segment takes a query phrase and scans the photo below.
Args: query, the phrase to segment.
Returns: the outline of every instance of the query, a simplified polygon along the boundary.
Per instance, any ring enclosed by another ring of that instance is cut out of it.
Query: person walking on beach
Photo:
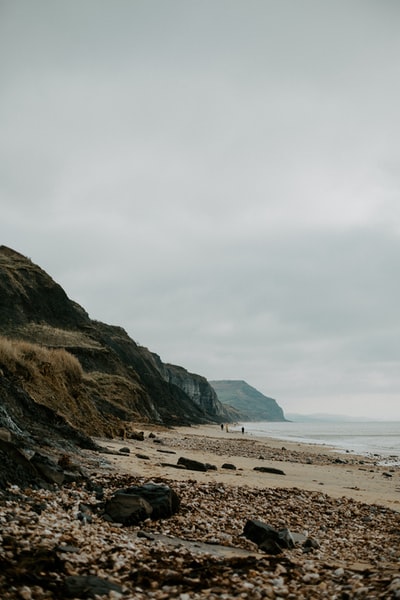
[[[221,430],[222,432],[224,428],[224,424],[222,423],[221,423]]]
[[[243,435],[244,433],[244,429],[243,425],[241,429],[242,433]]]

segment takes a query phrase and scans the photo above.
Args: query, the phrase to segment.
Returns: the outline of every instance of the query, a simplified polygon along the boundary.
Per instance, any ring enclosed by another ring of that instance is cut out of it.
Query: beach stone
[[[274,474],[285,475],[284,471],[283,470],[271,467],[257,466],[253,468],[253,470],[261,472]]]
[[[209,463],[205,463],[207,468],[207,470],[215,470],[215,471],[217,470],[217,466]]]
[[[166,485],[148,483],[142,486],[135,486],[117,491],[111,499],[105,504],[105,515],[115,521],[128,525],[135,524],[149,517],[156,519],[168,518],[178,511],[180,504],[180,500],[176,492]]]
[[[144,441],[144,432],[142,431],[135,431],[127,433],[127,437],[129,439],[131,439],[139,441]]]
[[[108,596],[113,591],[122,594],[123,590],[122,586],[104,579],[92,575],[84,576],[67,576],[64,583],[64,593],[66,597],[73,598],[95,598],[98,596]]]
[[[130,449],[127,447],[123,447],[119,449],[119,452],[125,454],[130,454]]]
[[[279,554],[286,548],[293,548],[295,544],[292,534],[288,529],[277,530],[271,526],[258,520],[248,520],[245,525],[243,532],[244,536],[258,545],[259,548],[270,554]]]
[[[116,493],[106,504],[104,518],[111,521],[121,523],[124,525],[134,525],[150,517],[153,511],[151,505],[145,500],[139,496],[135,496],[121,492]]]
[[[183,457],[179,457],[177,464],[185,466],[187,469],[196,471],[200,471],[204,472],[210,469],[206,462],[204,463],[196,460]]]
[[[236,470],[236,466],[234,464],[230,463],[224,463],[221,467],[221,468],[231,470]]]
[[[44,478],[44,479],[50,483],[54,483],[61,486],[64,482],[65,477],[64,475],[64,471],[56,462],[52,460],[48,457],[36,452],[35,452],[30,461],[31,463],[36,469]]]

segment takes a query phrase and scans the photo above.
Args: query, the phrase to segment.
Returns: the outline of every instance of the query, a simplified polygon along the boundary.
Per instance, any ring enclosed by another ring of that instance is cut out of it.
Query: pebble
[[[77,484],[69,484],[57,490],[11,488],[0,492],[0,599],[5,600],[55,600],[62,597],[62,584],[67,576],[91,575],[117,584],[124,592],[110,590],[108,599],[134,598],[139,600],[176,598],[180,600],[228,600],[232,597],[256,600],[260,598],[278,599],[337,598],[400,598],[399,558],[400,554],[400,514],[377,505],[368,505],[346,497],[334,499],[323,493],[294,489],[259,489],[215,483],[200,483],[194,478],[184,482],[161,478],[149,479],[111,472],[100,464],[100,459],[91,476],[91,490],[104,489],[104,497],[100,502],[95,492]],[[159,521],[148,520],[135,527],[124,527],[101,518],[101,504],[118,489],[150,482],[170,485],[181,498],[181,510],[171,518]],[[253,555],[259,549],[242,535],[247,519],[258,519],[279,529],[286,528],[295,533],[303,533],[319,543],[306,554],[300,546],[273,557],[263,554]],[[204,440],[193,437],[174,441],[175,447],[188,449],[207,444],[206,450],[229,457],[231,440]],[[217,545],[248,551],[248,555],[225,554],[221,556],[211,550]],[[157,533],[182,538],[181,545],[173,547],[157,540]],[[240,447],[243,453],[257,452],[257,448],[243,440]],[[268,459],[279,454],[280,450],[265,447],[262,454]],[[316,463],[329,464],[330,456],[317,455],[312,459]],[[291,452],[292,460],[301,460],[300,453]],[[198,549],[185,545],[185,540],[197,543]],[[209,550],[202,550],[204,543],[210,543]],[[85,519],[77,518],[81,511]]]

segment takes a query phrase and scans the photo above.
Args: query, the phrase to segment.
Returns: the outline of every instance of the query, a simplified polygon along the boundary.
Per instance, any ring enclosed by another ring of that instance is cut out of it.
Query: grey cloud
[[[44,268],[95,318],[124,326],[135,339],[162,355],[163,360],[179,363],[210,378],[243,378],[297,413],[313,408],[365,414],[377,414],[373,404],[378,396],[387,416],[399,416],[396,399],[399,320],[397,314],[400,209],[397,202],[400,123],[398,108],[400,97],[396,58],[400,50],[397,27],[399,6],[391,2],[254,1],[91,1],[65,3],[42,0],[35,2],[2,2],[0,10],[0,64],[3,86],[0,102],[1,242],[27,254]]]

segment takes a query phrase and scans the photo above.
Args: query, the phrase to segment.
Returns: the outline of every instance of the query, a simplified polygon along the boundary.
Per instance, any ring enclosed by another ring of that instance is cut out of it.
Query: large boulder
[[[106,502],[104,515],[107,519],[127,525],[134,525],[147,518],[156,519],[168,518],[178,511],[180,504],[180,500],[176,492],[166,485],[148,483],[142,486],[134,486],[117,491],[111,499]]]

